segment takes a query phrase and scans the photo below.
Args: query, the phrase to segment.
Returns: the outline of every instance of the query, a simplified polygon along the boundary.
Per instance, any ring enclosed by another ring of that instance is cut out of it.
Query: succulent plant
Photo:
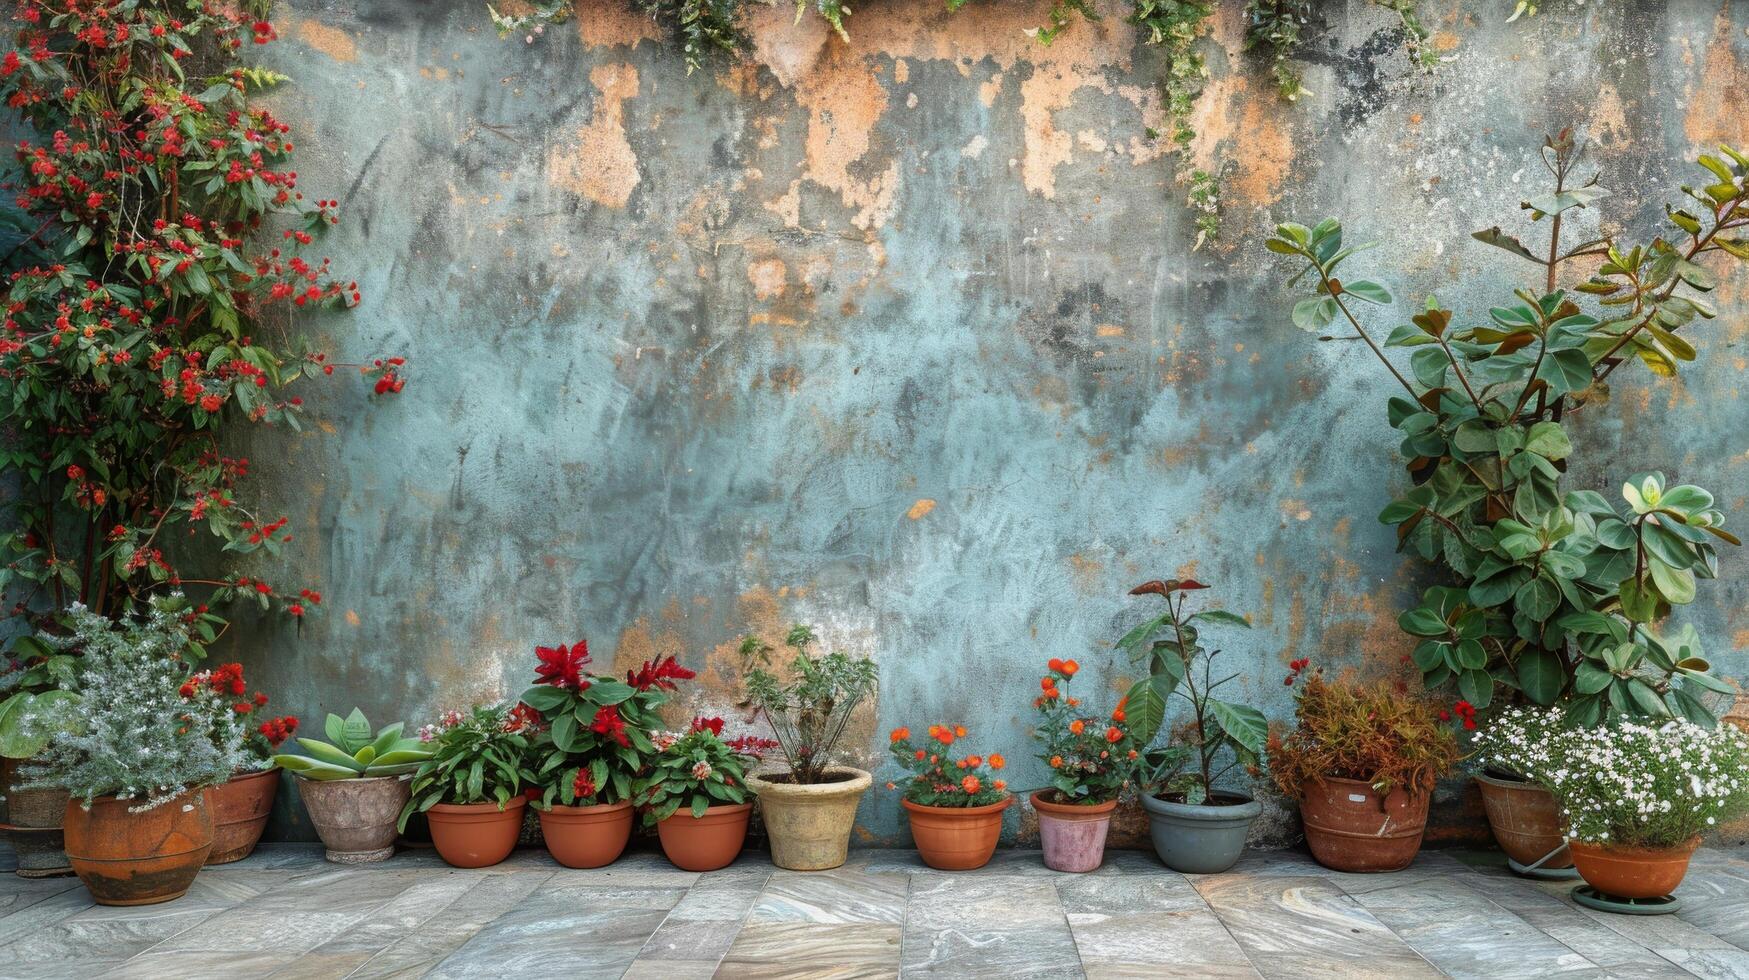
[[[311,779],[327,780],[392,776],[411,772],[432,755],[419,740],[401,737],[403,723],[396,722],[373,733],[370,723],[360,709],[354,708],[346,718],[333,714],[327,715],[324,729],[329,741],[300,737],[296,739],[309,755],[277,754],[271,760],[283,769]]]

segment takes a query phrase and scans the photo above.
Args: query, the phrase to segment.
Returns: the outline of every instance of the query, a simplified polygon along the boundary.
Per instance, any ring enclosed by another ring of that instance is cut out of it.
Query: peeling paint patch
[[[555,186],[606,206],[623,209],[641,179],[638,170],[638,161],[627,140],[623,116],[623,102],[639,93],[639,76],[636,68],[628,64],[605,64],[592,69],[589,79],[599,92],[588,125],[578,131],[574,144],[551,148],[547,158],[548,179]]]
[[[923,498],[917,500],[907,512],[906,516],[913,521],[918,520],[930,513],[936,507],[936,500]]]
[[[984,151],[988,146],[988,141],[984,134],[980,133],[974,136],[960,151],[961,156],[970,159],[977,159],[981,157]]]
[[[747,276],[754,290],[755,299],[766,300],[782,296],[786,288],[787,267],[781,259],[769,258],[752,262],[748,267]]]
[[[311,19],[301,18],[294,21],[292,33],[300,42],[338,62],[350,63],[356,61],[358,56],[357,45],[353,37],[344,31]]]
[[[642,15],[626,4],[606,3],[590,5],[576,17],[578,35],[586,48],[617,47],[637,48],[644,41],[660,42],[662,36],[659,26],[652,17]]]
[[[1739,63],[1734,50],[1732,38],[1733,28],[1729,4],[1724,4],[1717,13],[1698,85],[1690,89],[1688,101],[1689,107],[1684,119],[1684,131],[1691,143],[1708,145],[1720,142],[1742,143],[1746,132],[1744,117],[1749,114],[1749,72]]]

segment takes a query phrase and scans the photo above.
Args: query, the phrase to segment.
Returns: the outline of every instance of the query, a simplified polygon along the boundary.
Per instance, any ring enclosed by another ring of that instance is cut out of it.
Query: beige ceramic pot
[[[844,864],[859,802],[873,781],[869,772],[849,767],[832,767],[825,772],[832,781],[814,784],[789,783],[789,773],[749,774],[746,785],[757,794],[771,846],[773,864],[785,869],[810,871],[834,868]]]
[[[347,779],[315,780],[299,775],[298,789],[315,829],[326,847],[326,856],[329,861],[346,864],[368,863],[386,860],[393,855],[398,817],[410,794],[410,777],[404,775]]]

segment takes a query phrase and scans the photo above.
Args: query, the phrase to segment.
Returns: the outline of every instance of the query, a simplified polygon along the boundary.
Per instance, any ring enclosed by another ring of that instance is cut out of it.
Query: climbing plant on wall
[[[341,366],[288,330],[295,312],[357,304],[359,287],[304,253],[337,216],[336,200],[307,197],[299,188],[289,127],[253,98],[283,78],[248,64],[243,53],[275,39],[266,3],[216,4],[186,0],[70,1],[52,10],[37,1],[10,4],[15,43],[0,60],[0,93],[24,121],[9,181],[6,311],[0,342],[0,411],[5,431],[0,476],[15,486],[14,516],[0,542],[0,583],[16,616],[59,610],[76,601],[105,616],[120,614],[154,591],[189,586],[208,588],[213,601],[243,598],[297,618],[320,601],[319,592],[220,573],[185,571],[191,550],[178,544],[200,535],[195,555],[277,553],[292,537],[285,517],[260,512],[240,498],[251,462],[231,455],[222,434],[252,425],[298,430],[303,400],[289,390],[303,377],[357,369],[376,396],[399,392],[404,383],[400,358]],[[200,607],[199,639],[211,640],[225,621]]]

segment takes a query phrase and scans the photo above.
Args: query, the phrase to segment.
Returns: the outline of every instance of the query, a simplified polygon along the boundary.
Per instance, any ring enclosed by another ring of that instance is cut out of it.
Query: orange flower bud
[[[1060,768],[1063,764],[1063,759],[1059,754],[1050,758],[1050,766],[1054,768]]]
[[[962,726],[958,726],[956,725],[954,729],[954,736],[962,738],[967,736],[967,730]]]
[[[1085,728],[1085,721],[1078,719],[1071,722],[1069,728],[1072,733],[1077,735],[1082,734]]]
[[[990,767],[995,770],[999,770],[1005,767],[1005,758],[1000,754],[992,754],[988,760]]]
[[[895,742],[906,740],[910,738],[910,732],[908,728],[903,727],[893,729],[890,735],[890,741]]]
[[[968,775],[961,780],[960,785],[963,791],[969,794],[975,794],[980,791],[981,785],[980,780],[975,775]]]
[[[1074,659],[1064,661],[1062,668],[1062,672],[1066,675],[1071,677],[1080,670],[1078,664]]]
[[[981,757],[977,755],[972,755],[965,758],[962,763],[963,767],[968,768],[978,768],[982,763]]]
[[[993,787],[998,791],[1005,791],[1007,787],[1006,781],[998,779],[993,782]]]
[[[1121,730],[1115,727],[1111,727],[1106,730],[1105,737],[1108,742],[1114,743],[1120,740],[1123,736]]]
[[[924,759],[926,754],[923,750],[920,749],[915,751],[914,759],[920,760]]]

